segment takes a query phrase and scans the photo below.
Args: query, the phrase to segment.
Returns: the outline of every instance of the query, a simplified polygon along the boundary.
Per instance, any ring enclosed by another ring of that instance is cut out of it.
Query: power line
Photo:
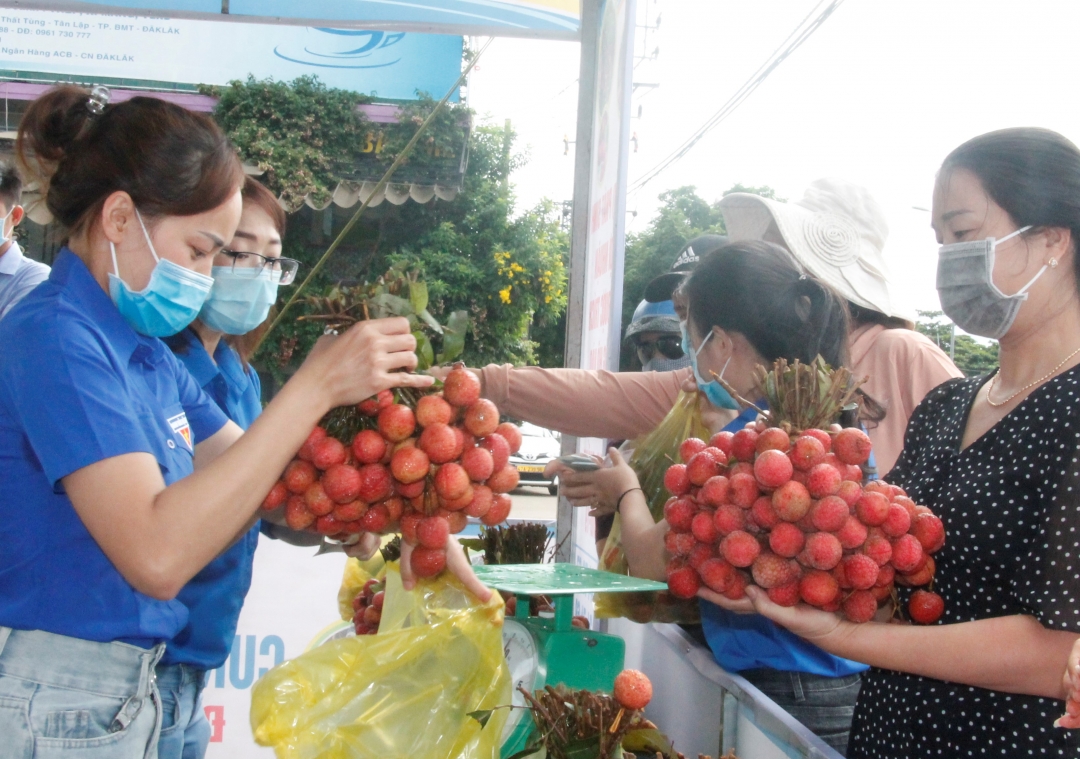
[[[810,37],[829,17],[842,4],[843,0],[820,0],[780,45],[737,91],[692,135],[678,148],[662,161],[632,183],[628,190],[638,190],[687,154],[706,134],[729,116],[754,92],[775,69]],[[827,1],[828,5],[815,17],[813,16]]]

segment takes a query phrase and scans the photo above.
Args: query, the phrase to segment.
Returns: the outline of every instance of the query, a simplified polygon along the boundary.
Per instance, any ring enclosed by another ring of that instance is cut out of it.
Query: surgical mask
[[[690,357],[694,376],[698,389],[704,393],[707,399],[714,407],[733,410],[739,410],[740,406],[718,380],[707,381],[701,376],[698,365],[698,356],[714,333],[712,329],[695,352],[690,347],[690,342],[686,323],[682,322],[682,326],[684,348]],[[730,355],[719,375],[722,379],[727,367],[730,363]]]
[[[281,272],[272,270],[268,267],[256,268],[245,268],[229,266],[214,266],[213,271],[213,287],[208,298],[199,313],[199,319],[210,328],[223,333],[233,335],[245,334],[256,328],[266,319],[270,309],[276,301]]]
[[[690,365],[691,361],[690,357],[685,353],[682,357],[675,359],[669,359],[661,355],[656,355],[648,361],[642,367],[642,371],[656,371],[663,372],[674,371],[685,368]]]
[[[1007,333],[1014,321],[1022,303],[1028,299],[1028,291],[1049,267],[1045,264],[1036,275],[1014,295],[1005,295],[993,282],[996,246],[1028,230],[1031,226],[1026,226],[997,241],[993,237],[982,240],[940,246],[937,273],[937,287],[943,312],[961,329],[971,334],[998,340]]]
[[[14,210],[14,206],[4,217],[0,218],[0,246],[6,244],[10,238],[9,238],[5,232],[8,220],[11,216]]]
[[[110,240],[114,273],[109,274],[109,295],[123,317],[136,332],[149,337],[163,337],[177,334],[194,321],[207,298],[214,283],[213,278],[193,271],[158,256],[140,215],[136,209],[136,215],[145,238],[156,263],[147,286],[141,291],[132,291],[119,275],[115,246]]]

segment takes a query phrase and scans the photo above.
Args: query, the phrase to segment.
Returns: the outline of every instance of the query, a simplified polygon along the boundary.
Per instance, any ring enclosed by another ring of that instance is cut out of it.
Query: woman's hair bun
[[[20,124],[16,141],[16,157],[27,181],[37,181],[44,195],[58,164],[70,151],[93,115],[89,107],[90,91],[73,85],[63,85],[51,89],[35,101],[26,112]]]

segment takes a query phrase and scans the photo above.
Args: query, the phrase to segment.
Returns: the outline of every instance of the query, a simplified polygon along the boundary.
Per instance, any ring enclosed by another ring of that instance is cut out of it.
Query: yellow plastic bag
[[[636,472],[653,517],[658,521],[663,518],[663,507],[669,496],[664,486],[664,473],[671,464],[679,461],[678,448],[690,436],[709,440],[709,431],[700,418],[697,392],[689,393],[682,391],[671,410],[656,429],[635,441],[629,464]],[[663,622],[696,623],[701,621],[697,599],[681,600],[665,592],[604,593],[595,595],[595,615],[600,618],[626,617],[638,622]],[[622,545],[620,517],[617,513],[599,561],[599,569],[620,574],[628,574],[629,568]]]
[[[379,634],[332,640],[270,670],[252,689],[251,724],[256,743],[274,747],[278,759],[386,759],[391,756],[418,759],[498,759],[507,709],[496,709],[484,727],[467,713],[511,703],[511,683],[502,648],[503,602],[497,592],[487,604],[480,604],[449,572],[434,580],[420,583],[414,591],[405,592],[395,563],[386,566],[387,591]]]

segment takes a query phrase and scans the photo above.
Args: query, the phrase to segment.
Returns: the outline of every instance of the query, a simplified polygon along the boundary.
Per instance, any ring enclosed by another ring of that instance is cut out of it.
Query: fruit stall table
[[[673,741],[675,748],[687,756],[702,754],[720,757],[733,749],[737,756],[752,759],[843,759],[839,754],[746,680],[722,669],[716,662],[708,648],[701,646],[675,624],[638,624],[625,619],[604,620],[606,632],[622,637],[626,644],[625,667],[643,671],[653,683],[653,698],[644,713]]]

